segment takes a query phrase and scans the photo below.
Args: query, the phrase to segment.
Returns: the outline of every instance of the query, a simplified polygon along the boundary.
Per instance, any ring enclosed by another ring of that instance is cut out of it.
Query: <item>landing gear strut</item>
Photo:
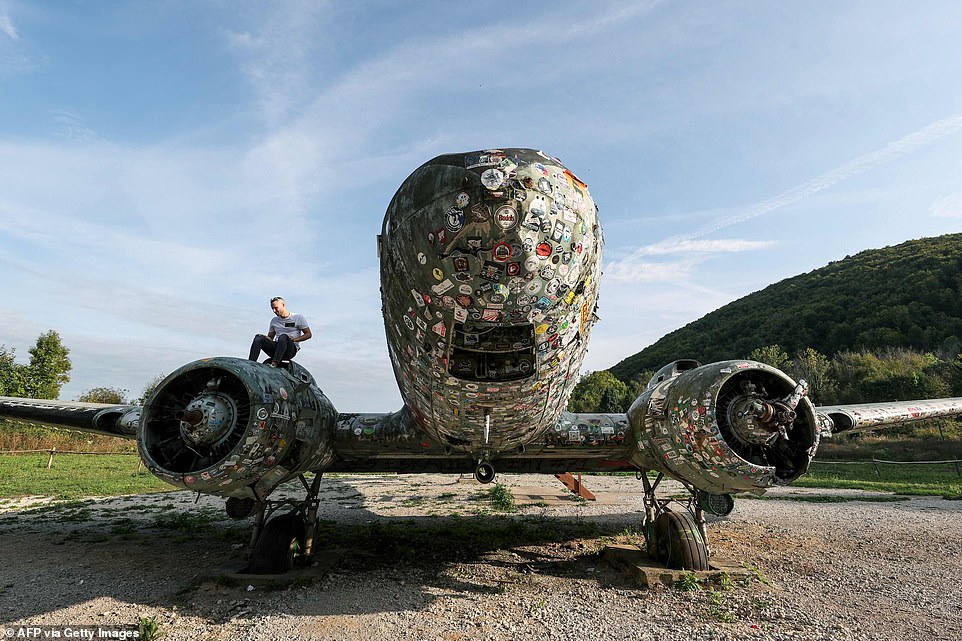
[[[640,477],[644,484],[645,494],[644,498],[645,514],[644,528],[649,555],[665,563],[668,568],[690,570],[710,570],[708,559],[709,551],[706,542],[705,521],[703,509],[692,495],[686,503],[670,498],[658,498],[655,493],[664,475],[659,473],[653,484],[643,472]],[[683,507],[685,511],[672,511],[669,505],[674,502]]]
[[[255,521],[251,537],[249,563],[246,571],[252,574],[281,574],[291,569],[295,562],[313,557],[319,504],[318,493],[323,473],[317,473],[309,486],[303,474],[298,477],[306,492],[305,499],[298,501],[290,499],[256,501]],[[288,512],[274,515],[285,506],[292,507]]]

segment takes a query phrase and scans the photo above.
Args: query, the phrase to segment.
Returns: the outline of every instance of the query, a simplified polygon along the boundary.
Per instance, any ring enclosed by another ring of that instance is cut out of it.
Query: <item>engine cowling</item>
[[[694,488],[714,495],[744,491],[761,493],[768,487],[790,483],[807,470],[818,446],[820,435],[814,406],[806,396],[807,388],[775,368],[755,361],[726,361],[701,366],[695,361],[677,361],[659,371],[627,412],[635,444],[630,456],[632,463],[644,469],[658,470],[687,483]]]
[[[279,484],[303,472],[323,470],[333,458],[332,446],[337,412],[306,369],[293,362],[283,368],[273,368],[249,360],[221,357],[195,361],[176,370],[159,384],[144,406],[138,443],[141,457],[152,473],[172,485],[200,492],[243,498],[264,498]]]

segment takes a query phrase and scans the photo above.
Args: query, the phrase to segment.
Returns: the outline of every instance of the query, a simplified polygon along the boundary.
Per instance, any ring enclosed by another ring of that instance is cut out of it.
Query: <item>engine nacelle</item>
[[[277,485],[306,471],[323,470],[333,459],[332,446],[337,412],[306,369],[293,362],[282,368],[274,368],[244,359],[221,357],[192,362],[175,371],[159,384],[144,406],[138,443],[141,457],[152,473],[172,485],[200,492],[242,498],[265,498]]]
[[[658,470],[687,483],[694,488],[713,494],[723,494],[744,491],[761,493],[766,488],[791,482],[807,471],[818,445],[820,436],[814,406],[806,396],[807,388],[775,368],[755,361],[726,361],[701,366],[695,361],[676,361],[658,372],[627,413],[636,446],[631,453],[631,462],[644,469]]]

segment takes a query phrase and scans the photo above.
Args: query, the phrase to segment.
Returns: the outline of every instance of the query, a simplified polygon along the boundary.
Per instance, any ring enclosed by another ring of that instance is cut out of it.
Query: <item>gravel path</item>
[[[322,491],[325,547],[314,566],[295,572],[293,582],[275,586],[231,585],[217,576],[242,567],[248,525],[227,520],[220,501],[179,492],[29,508],[23,502],[0,504],[0,620],[9,626],[120,625],[152,616],[166,639],[399,639],[456,641],[474,639],[642,640],[735,639],[951,639],[962,635],[962,502],[928,498],[881,501],[891,496],[857,491],[782,489],[766,495],[774,500],[739,499],[731,516],[709,522],[712,549],[753,569],[754,579],[687,592],[676,589],[641,589],[598,555],[606,543],[640,542],[640,484],[631,477],[585,477],[585,483],[600,499],[583,504],[564,494],[554,477],[501,475],[497,480],[511,489],[521,509],[509,515],[495,511],[482,485],[444,475],[326,477]]]

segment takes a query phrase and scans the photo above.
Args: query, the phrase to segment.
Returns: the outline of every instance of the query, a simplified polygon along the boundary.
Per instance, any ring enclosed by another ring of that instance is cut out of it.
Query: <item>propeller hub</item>
[[[232,398],[224,394],[216,392],[205,392],[195,398],[187,405],[183,414],[180,418],[180,432],[184,440],[192,446],[214,446],[226,439],[231,432],[235,424],[237,413],[237,408]]]

